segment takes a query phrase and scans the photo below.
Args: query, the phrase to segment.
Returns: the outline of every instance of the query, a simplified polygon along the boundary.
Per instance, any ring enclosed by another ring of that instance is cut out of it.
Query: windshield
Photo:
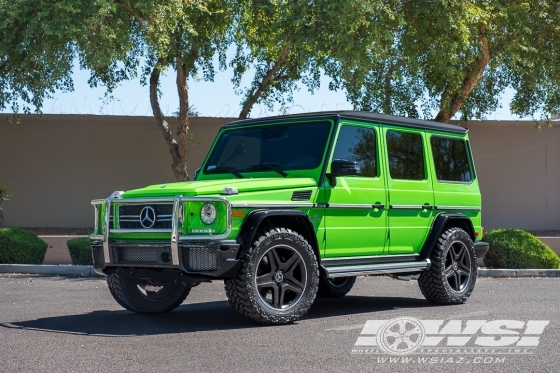
[[[284,176],[288,176],[282,171],[287,170],[316,169],[321,163],[331,126],[331,122],[311,122],[304,123],[269,125],[258,127],[250,127],[228,130],[223,132],[212,152],[203,173],[231,173],[263,171],[272,171]]]

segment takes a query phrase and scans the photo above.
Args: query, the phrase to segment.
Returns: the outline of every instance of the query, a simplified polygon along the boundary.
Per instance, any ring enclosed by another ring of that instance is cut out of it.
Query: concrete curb
[[[38,274],[70,276],[95,277],[105,277],[96,273],[91,266],[75,265],[36,265],[14,264],[0,264],[0,273],[31,274]],[[552,277],[560,277],[560,269],[478,269],[478,277],[506,278],[516,278],[539,277],[549,278]]]
[[[560,277],[560,269],[478,269],[478,276],[481,277],[506,278],[516,278],[539,277]]]
[[[58,275],[67,276],[96,277],[105,277],[98,274],[93,270],[92,266],[80,265],[38,265],[16,264],[0,264],[0,273],[34,274]]]

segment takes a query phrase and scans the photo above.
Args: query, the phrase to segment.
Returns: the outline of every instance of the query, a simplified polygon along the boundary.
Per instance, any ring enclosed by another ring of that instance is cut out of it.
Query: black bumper
[[[235,241],[179,243],[178,247],[179,251],[178,264],[172,264],[171,253],[171,248],[168,242],[129,242],[125,243],[115,242],[109,242],[109,258],[106,260],[103,246],[101,242],[92,241],[93,268],[97,273],[105,274],[112,269],[120,267],[129,267],[145,269],[159,269],[166,270],[175,269],[180,270],[187,276],[215,279],[233,278],[244,261],[237,258],[240,246]]]
[[[474,247],[477,259],[478,258],[483,258],[486,254],[489,248],[489,244],[487,242],[483,242],[479,241],[474,243]]]

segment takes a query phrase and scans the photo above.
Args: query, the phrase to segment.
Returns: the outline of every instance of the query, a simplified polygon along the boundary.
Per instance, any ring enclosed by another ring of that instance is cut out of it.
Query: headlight
[[[205,224],[209,225],[213,223],[215,221],[216,217],[216,209],[213,204],[209,203],[207,203],[202,207],[201,212],[201,219]]]

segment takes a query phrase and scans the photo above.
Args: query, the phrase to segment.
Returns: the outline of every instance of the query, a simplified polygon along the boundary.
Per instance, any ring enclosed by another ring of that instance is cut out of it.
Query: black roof
[[[304,118],[310,119],[321,118],[332,118],[336,117],[343,118],[363,120],[378,123],[398,125],[407,127],[427,129],[458,133],[466,133],[469,129],[455,125],[446,124],[437,122],[397,116],[359,111],[326,111],[321,112],[294,114],[250,119],[238,120],[224,125],[224,127],[237,126],[266,123],[281,120],[303,119]]]

